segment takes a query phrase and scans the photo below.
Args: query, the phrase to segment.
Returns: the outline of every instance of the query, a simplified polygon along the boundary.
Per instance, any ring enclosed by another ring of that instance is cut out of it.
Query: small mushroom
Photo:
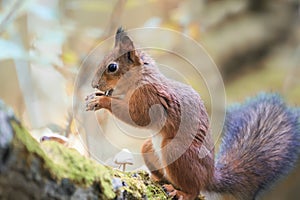
[[[119,170],[122,166],[122,170],[125,171],[126,167],[127,164],[132,165],[133,165],[134,161],[134,159],[132,153],[127,149],[123,149],[118,153],[116,154],[113,160],[114,163],[118,165],[119,165]]]

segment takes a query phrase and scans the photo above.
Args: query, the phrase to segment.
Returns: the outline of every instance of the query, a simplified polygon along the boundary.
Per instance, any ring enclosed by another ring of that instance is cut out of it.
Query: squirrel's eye
[[[108,72],[113,73],[117,71],[118,67],[119,66],[115,63],[110,63],[107,68]]]

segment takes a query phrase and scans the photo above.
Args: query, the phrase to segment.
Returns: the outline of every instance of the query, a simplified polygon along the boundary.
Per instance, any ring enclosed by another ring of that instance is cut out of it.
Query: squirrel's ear
[[[133,42],[121,26],[120,29],[119,27],[116,33],[115,40],[115,47],[119,48],[120,50],[124,52],[133,51],[135,49],[134,46]]]
[[[125,55],[129,61],[131,61],[135,63],[136,64],[140,64],[140,60],[135,49],[134,43],[124,30],[120,27],[117,31],[115,38],[115,47],[118,48],[121,55]]]

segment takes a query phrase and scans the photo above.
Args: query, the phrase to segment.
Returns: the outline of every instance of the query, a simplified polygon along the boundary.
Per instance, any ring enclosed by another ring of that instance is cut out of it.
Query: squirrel
[[[145,52],[136,48],[132,40],[123,29],[119,28],[116,33],[114,48],[104,58],[97,68],[91,86],[97,90],[86,97],[86,111],[93,111],[105,108],[121,120],[133,126],[151,129],[158,131],[156,135],[144,142],[141,150],[146,165],[151,172],[151,177],[156,181],[169,181],[163,187],[169,196],[175,199],[190,200],[197,198],[200,192],[212,192],[235,199],[250,200],[255,199],[272,184],[292,170],[299,156],[300,138],[300,111],[287,106],[278,94],[269,93],[262,93],[243,104],[235,106],[227,110],[226,114],[222,140],[220,150],[215,160],[214,145],[210,131],[208,115],[200,95],[190,86],[167,78],[160,72],[153,59]],[[153,105],[160,105],[160,109],[155,109]],[[175,156],[177,160],[171,160]]]

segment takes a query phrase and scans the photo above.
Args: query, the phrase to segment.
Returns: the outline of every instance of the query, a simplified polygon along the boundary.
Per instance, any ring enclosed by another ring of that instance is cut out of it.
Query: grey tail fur
[[[299,154],[300,144],[300,109],[293,109],[287,107],[280,96],[275,94],[267,94],[263,93],[254,98],[250,99],[244,104],[235,106],[228,110],[226,117],[223,136],[219,154],[216,161],[216,165],[215,182],[212,190],[222,193],[230,193],[238,199],[255,199],[258,195],[291,170],[297,161]]]

